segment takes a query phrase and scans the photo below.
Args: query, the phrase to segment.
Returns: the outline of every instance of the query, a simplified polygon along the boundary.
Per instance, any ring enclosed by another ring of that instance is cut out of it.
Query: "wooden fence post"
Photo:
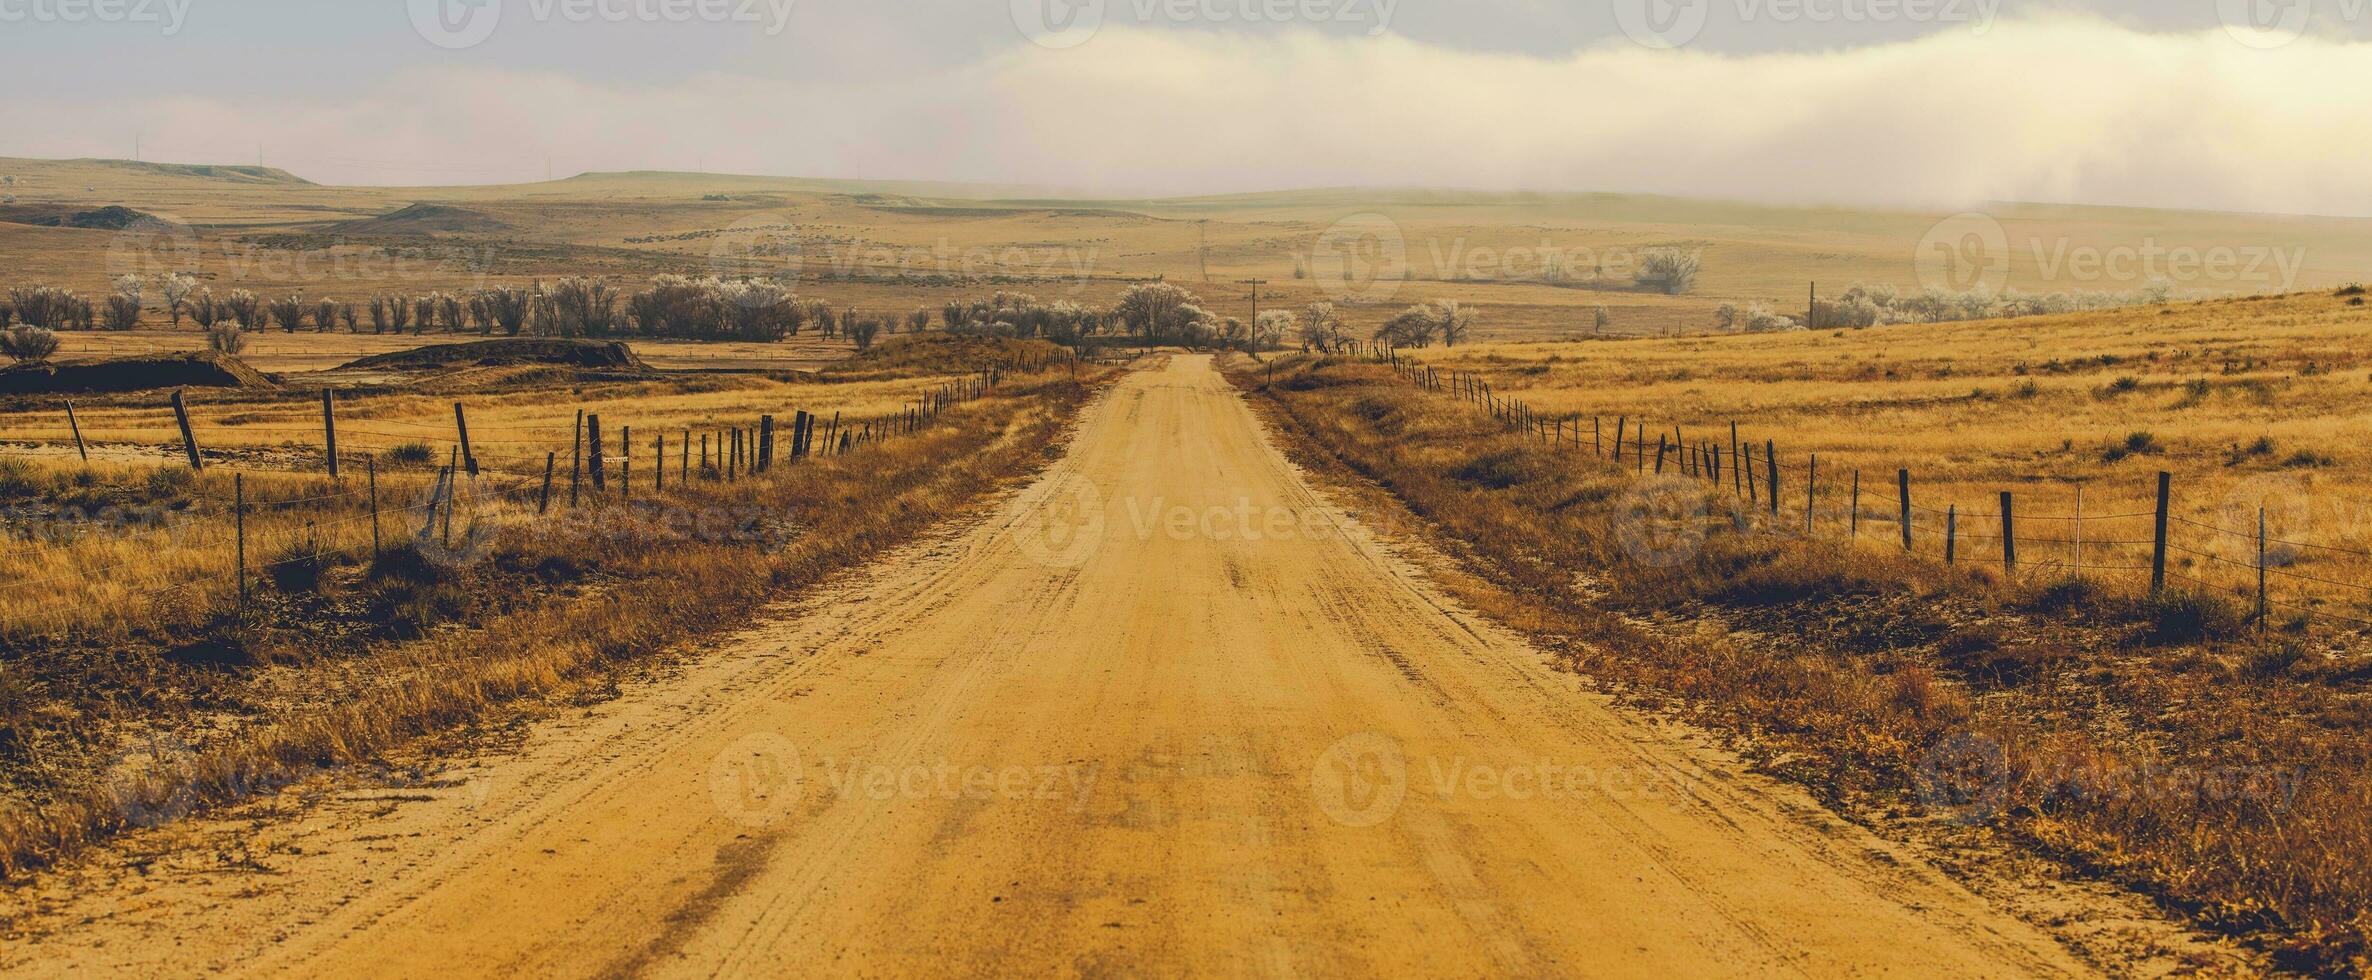
[[[2014,498],[2011,492],[2005,491],[2000,493],[2000,508],[2003,548],[2004,573],[2014,575],[2017,563],[2014,511]]]
[[[1660,476],[1663,472],[1665,464],[1667,451],[1667,438],[1659,434],[1659,442],[1655,462],[1654,473]]]
[[[2161,471],[2158,476],[2152,568],[2151,592],[2154,596],[2164,591],[2165,585],[2169,537],[2171,472]]]
[[[597,492],[606,490],[606,467],[605,450],[599,415],[588,413],[585,418],[585,435],[587,446],[587,465],[593,488]]]
[[[1623,444],[1628,428],[1628,420],[1626,415],[1618,418],[1612,457],[1613,461],[1619,465],[1622,459]]]
[[[325,386],[322,391],[322,409],[328,474],[334,480],[338,478],[340,470],[334,414],[333,391]]]
[[[1956,563],[1957,508],[1956,504],[1948,506],[1945,549],[1945,563],[1949,565]]]
[[[539,516],[548,514],[556,463],[556,452],[547,454],[547,466],[542,483],[538,511]]]
[[[1910,475],[1907,469],[1898,470],[1898,480],[1902,545],[1907,552],[1915,550],[1913,532],[1912,499],[1910,489]]]
[[[188,462],[193,470],[202,470],[202,464],[182,391],[177,389],[171,396],[171,403],[183,441]]]
[[[774,417],[770,415],[761,415],[757,438],[758,443],[753,470],[758,473],[764,473],[770,470],[773,453],[773,439]],[[794,437],[793,457],[796,457],[796,442]]]
[[[80,459],[84,464],[88,462],[87,448],[79,429],[78,419],[71,401],[67,400],[64,404],[70,427]]]
[[[664,476],[665,448],[664,433],[655,437],[654,444],[654,493],[663,492],[665,487]]]
[[[475,460],[462,403],[457,400],[454,405],[459,443],[459,449],[463,467],[466,474],[473,478],[479,475],[479,467]]]
[[[1767,441],[1765,459],[1767,470],[1770,513],[1776,518],[1780,513],[1780,496],[1779,467],[1775,450],[1775,441]]]
[[[2260,505],[2257,535],[2256,563],[2257,569],[2257,594],[2256,613],[2260,637],[2264,634],[2269,616],[2267,577],[2268,562],[2266,509]]]
[[[1757,476],[1753,471],[1752,445],[1747,444],[1740,447],[1743,454],[1741,469],[1744,473],[1745,479],[1745,486],[1750,504],[1759,503],[1759,492],[1757,480]]]

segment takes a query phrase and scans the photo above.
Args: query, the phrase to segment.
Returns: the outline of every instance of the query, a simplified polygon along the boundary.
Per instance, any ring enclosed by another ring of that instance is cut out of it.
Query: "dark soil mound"
[[[110,206],[88,210],[56,205],[21,205],[0,208],[0,221],[35,226],[120,231],[137,227],[168,228],[172,223],[148,213],[120,206]]]
[[[591,369],[640,372],[650,370],[623,342],[535,338],[511,338],[485,341],[434,345],[360,359],[343,365],[340,370],[429,371],[463,367],[521,365],[552,365]]]
[[[487,214],[466,208],[432,204],[415,204],[385,215],[337,224],[329,229],[334,233],[358,236],[389,236],[451,234],[485,234],[509,231],[512,226]]]
[[[276,388],[272,380],[236,358],[209,351],[174,354],[143,355],[116,359],[17,366],[0,371],[0,394],[101,394],[184,387],[239,388]]]
[[[824,369],[827,374],[862,375],[901,373],[944,373],[979,370],[990,366],[1055,360],[1069,356],[1066,350],[1046,340],[962,335],[934,332],[885,338],[869,350]]]

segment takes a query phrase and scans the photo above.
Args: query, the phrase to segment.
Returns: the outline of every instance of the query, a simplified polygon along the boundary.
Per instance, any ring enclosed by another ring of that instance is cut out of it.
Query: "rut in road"
[[[267,884],[216,872],[156,886],[141,903],[28,949],[17,967],[114,966],[172,973],[215,967],[310,974],[752,975],[960,973],[1155,974],[2024,975],[2085,972],[2056,942],[1791,789],[1616,711],[1520,641],[1447,605],[1419,574],[1313,491],[1206,357],[1181,355],[1129,376],[1087,412],[1068,456],[991,518],[847,580],[817,611],[755,629],[682,674],[535,734],[518,754],[485,764],[462,792],[272,830],[303,852]]]

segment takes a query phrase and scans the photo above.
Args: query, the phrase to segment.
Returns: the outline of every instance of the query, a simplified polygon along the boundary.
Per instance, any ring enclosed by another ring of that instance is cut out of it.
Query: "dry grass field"
[[[1588,441],[1594,424],[1609,444],[1618,418],[1646,428],[1646,439],[1718,445],[1727,457],[1732,422],[1758,455],[1771,443],[1780,454],[1783,509],[1799,523],[1809,502],[1825,537],[1850,533],[1853,477],[1860,474],[1863,544],[1899,548],[1898,471],[1912,472],[1915,544],[1924,555],[1942,556],[1947,515],[1957,514],[1962,562],[2001,565],[1999,494],[2012,492],[2022,575],[2066,577],[2077,565],[2080,490],[2083,574],[2129,586],[2148,577],[2158,472],[2173,474],[2169,575],[2254,602],[2258,509],[2266,515],[2269,587],[2277,624],[2355,627],[2372,620],[2372,520],[2357,489],[2372,465],[2363,448],[2372,433],[2372,364],[2361,342],[2372,314],[2355,296],[2321,292],[2274,298],[2197,302],[2055,317],[1780,334],[1538,345],[1491,344],[1414,352],[1414,358],[1441,371],[1471,372],[1548,419],[1570,419]],[[1818,458],[1817,485],[1806,495],[1813,456]]]

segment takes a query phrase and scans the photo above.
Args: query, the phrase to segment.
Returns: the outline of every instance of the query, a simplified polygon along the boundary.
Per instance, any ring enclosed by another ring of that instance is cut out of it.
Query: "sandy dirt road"
[[[315,975],[1227,975],[1954,976],[2084,973],[2059,945],[1890,845],[1680,736],[1615,711],[1515,638],[1448,606],[1418,573],[1312,490],[1206,358],[1182,356],[1131,376],[1088,412],[1069,456],[994,516],[881,564],[670,676],[532,733],[521,747],[397,792],[356,792],[281,820],[217,821],[55,885],[47,917],[88,917],[6,953],[7,972],[64,973],[77,967]],[[233,837],[258,856],[223,860]]]

